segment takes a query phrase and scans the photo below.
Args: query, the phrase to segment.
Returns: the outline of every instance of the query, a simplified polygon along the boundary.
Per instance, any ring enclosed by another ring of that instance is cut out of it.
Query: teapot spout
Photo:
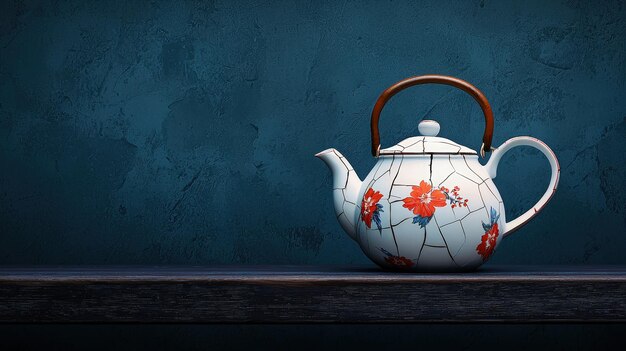
[[[333,148],[331,148],[314,155],[324,161],[331,171],[333,176],[333,194],[334,206],[337,217],[342,227],[351,238],[356,240],[356,228],[355,224],[357,212],[357,199],[362,183],[355,171],[346,158],[339,152]]]

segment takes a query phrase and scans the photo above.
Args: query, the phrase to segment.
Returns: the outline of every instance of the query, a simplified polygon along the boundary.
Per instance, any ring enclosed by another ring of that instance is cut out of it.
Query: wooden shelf
[[[478,272],[458,274],[402,274],[385,272],[375,268],[353,267],[266,266],[160,267],[130,266],[80,267],[0,267],[0,323],[65,323],[69,322],[144,323],[350,323],[497,322],[626,322],[626,267],[486,267]]]

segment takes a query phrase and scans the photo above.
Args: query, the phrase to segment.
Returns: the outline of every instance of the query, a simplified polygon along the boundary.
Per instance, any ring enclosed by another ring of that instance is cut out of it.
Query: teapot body
[[[492,146],[494,125],[493,112],[484,94],[467,82],[453,77],[434,75],[407,78],[389,87],[380,95],[374,106],[370,122],[372,154],[378,162],[362,182],[344,156],[335,149],[328,149],[317,154],[330,168],[333,174],[333,194],[335,213],[342,227],[351,238],[358,242],[363,251],[370,259],[383,268],[404,271],[469,271],[477,268],[492,256],[502,239],[526,224],[542,210],[554,195],[559,181],[560,167],[555,153],[540,140],[529,136],[513,137],[497,147]],[[409,87],[426,83],[450,85],[465,91],[481,106],[485,120],[483,139],[479,152],[439,136],[440,126],[435,120],[422,120],[417,127],[421,135],[408,138],[391,147],[381,149],[378,121],[383,107],[392,96]],[[550,182],[542,197],[528,210],[511,221],[506,221],[503,201],[493,181],[496,177],[498,165],[503,155],[515,147],[531,147],[537,149],[547,158],[551,168]],[[479,154],[484,159],[488,152],[490,156],[484,167],[478,161]]]
[[[355,239],[368,257],[381,267],[396,270],[423,271],[458,271],[473,270],[489,259],[502,239],[505,221],[504,206],[498,191],[484,166],[479,163],[476,155],[427,154],[421,155],[399,155],[383,155],[362,183],[358,196],[353,222],[355,226]]]

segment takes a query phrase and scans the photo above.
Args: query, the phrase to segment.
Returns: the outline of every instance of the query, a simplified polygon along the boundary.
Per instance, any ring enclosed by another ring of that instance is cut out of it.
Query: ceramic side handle
[[[536,138],[525,136],[520,136],[508,140],[499,147],[493,151],[491,156],[485,167],[489,175],[492,179],[496,177],[498,164],[503,154],[514,147],[521,146],[530,146],[540,151],[545,155],[549,162],[551,167],[551,176],[548,188],[544,194],[536,204],[529,210],[515,219],[504,224],[504,232],[503,237],[507,236],[524,225],[531,219],[546,205],[553,195],[556,190],[558,184],[560,172],[560,167],[557,159],[553,151],[544,143]]]

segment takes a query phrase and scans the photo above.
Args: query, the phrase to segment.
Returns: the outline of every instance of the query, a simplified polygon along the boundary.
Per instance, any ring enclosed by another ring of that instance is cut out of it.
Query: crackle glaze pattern
[[[347,159],[335,149],[328,149],[317,154],[332,170],[334,187],[333,194],[335,211],[342,228],[358,243],[365,254],[379,266],[389,269],[423,271],[462,271],[475,269],[490,258],[503,238],[528,222],[546,205],[556,190],[559,181],[560,169],[557,158],[549,147],[538,139],[524,136],[509,139],[498,148],[494,148],[487,164],[483,166],[478,161],[478,156],[471,150],[446,139],[432,135],[409,138],[393,147],[381,151],[381,156],[366,178],[362,182]],[[506,221],[503,201],[493,181],[496,176],[499,161],[506,152],[518,146],[530,146],[542,152],[550,162],[551,174],[550,184],[539,201],[530,209],[510,222]],[[427,122],[436,125],[434,121]]]
[[[373,226],[369,228],[362,219],[361,204],[357,203],[357,210],[354,220],[357,224],[356,238],[365,254],[380,266],[388,268],[407,268],[421,270],[455,270],[472,269],[483,263],[489,256],[483,257],[477,250],[485,231],[482,223],[490,223],[490,211],[495,211],[500,215],[496,223],[501,229],[505,221],[502,200],[495,186],[483,167],[477,162],[477,156],[467,155],[429,155],[397,155],[382,157],[364,182],[358,198],[362,198],[370,188],[384,195],[377,203],[383,207],[380,215],[381,227]],[[446,198],[444,206],[436,207],[429,221],[423,225],[415,220],[416,214],[407,207],[405,199],[411,198],[411,192],[423,182],[431,189],[430,193],[444,194],[438,189],[457,189],[464,205],[456,206]],[[498,235],[494,243],[494,249],[500,241],[502,236]]]

